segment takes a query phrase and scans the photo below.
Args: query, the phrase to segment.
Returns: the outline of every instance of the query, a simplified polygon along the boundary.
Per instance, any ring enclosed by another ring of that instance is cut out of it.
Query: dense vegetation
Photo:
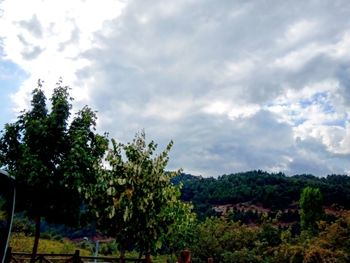
[[[225,262],[229,263],[234,262],[278,262],[282,263],[289,262],[297,263],[340,262],[350,262],[350,215],[347,211],[334,222],[328,224],[322,221],[319,224],[318,234],[312,234],[306,231],[298,235],[293,237],[290,230],[282,230],[275,226],[270,222],[266,221],[259,227],[253,227],[237,222],[233,222],[223,218],[209,218],[197,226],[197,240],[191,248],[194,254],[194,258],[193,262],[206,262],[206,258],[213,257],[215,262]]]
[[[349,210],[350,190],[350,177],[343,175],[331,175],[323,178],[319,178],[311,175],[299,175],[288,177],[281,173],[275,174],[259,171],[248,172],[221,176],[217,178],[204,178],[183,174],[173,180],[174,184],[183,184],[182,193],[183,200],[192,201],[200,220],[195,231],[195,240],[190,248],[194,254],[194,261],[203,262],[209,257],[213,257],[215,262],[350,262],[350,214]],[[218,212],[212,208],[221,206],[227,208]]]
[[[181,190],[183,200],[192,202],[198,215],[202,218],[215,214],[212,209],[213,205],[235,204],[248,202],[274,211],[298,208],[298,203],[302,189],[308,186],[320,189],[323,196],[323,203],[326,207],[335,204],[345,209],[350,209],[350,177],[343,175],[330,175],[322,178],[311,175],[297,175],[289,177],[281,173],[276,174],[260,171],[251,171],[249,172],[218,176],[218,178],[206,178],[183,174],[172,181],[176,184],[181,182],[183,186]]]

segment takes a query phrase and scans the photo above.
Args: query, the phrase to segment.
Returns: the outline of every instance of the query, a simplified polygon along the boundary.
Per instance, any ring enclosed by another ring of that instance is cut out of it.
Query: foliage
[[[76,114],[69,126],[68,122],[71,107],[68,87],[62,86],[61,80],[55,89],[51,98],[51,112],[49,113],[46,104],[46,98],[40,86],[33,91],[32,108],[28,111],[24,111],[18,118],[17,122],[6,125],[1,138],[1,152],[5,159],[5,164],[10,173],[16,177],[17,184],[21,187],[19,193],[23,193],[20,200],[23,209],[27,210],[30,215],[43,215],[49,220],[73,218],[72,208],[76,210],[80,208],[78,190],[86,189],[86,186],[96,183],[94,171],[105,151],[107,144],[106,138],[94,133],[96,121],[96,114],[86,106]],[[70,209],[70,216],[65,218],[66,211]]]
[[[194,253],[194,257],[197,257],[204,261],[209,257],[213,257],[215,262],[233,262],[231,261],[224,261],[226,260],[235,253],[234,258],[240,253],[243,254],[249,251],[254,251],[256,248],[254,244],[258,237],[258,231],[255,229],[239,223],[227,221],[219,218],[208,218],[198,226],[197,234],[198,240],[193,244],[191,249]]]
[[[321,248],[330,250],[336,252],[338,256],[344,255],[347,260],[344,261],[349,262],[350,258],[350,211],[344,211],[342,216],[337,219],[334,223],[328,224],[324,222],[319,223],[320,232],[316,239],[315,237],[314,243],[319,245]]]
[[[270,223],[265,222],[259,229],[258,234],[258,238],[262,243],[268,247],[272,246],[276,246],[280,244],[281,242],[280,231],[274,226]]]
[[[162,236],[174,230],[175,226],[171,227],[176,221],[191,219],[189,207],[179,202],[179,198],[180,192],[179,187],[173,185],[170,180],[179,172],[164,172],[168,161],[168,154],[172,145],[172,141],[166,148],[167,149],[158,155],[154,156],[157,146],[153,141],[146,145],[145,134],[141,132],[131,143],[123,144],[112,140],[112,147],[107,156],[107,160],[111,170],[103,172],[99,174],[99,182],[90,196],[91,204],[97,214],[99,221],[99,225],[108,235],[116,237],[122,256],[125,250],[135,249],[142,254],[156,253],[159,249],[163,247]]]
[[[99,254],[104,255],[117,255],[118,251],[118,247],[115,241],[116,240],[107,243],[104,243],[100,244]]]
[[[0,140],[0,153],[3,163],[11,175],[15,176],[19,190],[18,201],[19,209],[23,209],[31,216],[36,218],[36,236],[38,240],[40,224],[40,217],[44,216],[48,221],[75,224],[79,224],[80,207],[85,190],[97,183],[94,171],[100,166],[101,159],[105,152],[107,145],[107,138],[95,133],[96,115],[87,105],[73,117],[69,123],[72,105],[68,86],[62,86],[61,79],[57,85],[50,100],[51,106],[51,112],[47,107],[45,97],[40,80],[38,87],[32,93],[31,109],[20,114],[16,122],[11,124],[6,124]]]
[[[301,211],[300,215],[301,219],[301,226],[302,230],[308,230],[314,233],[317,231],[317,221],[321,220],[324,214],[322,206],[323,204],[323,200],[322,195],[319,189],[317,188],[306,187],[303,190],[300,197],[300,205]]]
[[[290,230],[280,230],[267,221],[261,226],[250,226],[226,220],[222,218],[209,218],[198,225],[196,234],[198,238],[191,248],[194,253],[194,259],[198,262],[206,262],[208,257],[213,257],[215,262],[268,262],[283,263],[288,262],[292,263],[313,262],[349,262],[350,258],[350,211],[345,211],[334,223],[328,223],[324,221],[319,222],[319,232],[312,236],[303,234],[299,236],[292,237]]]
[[[163,252],[174,255],[174,256],[179,255],[180,251],[186,248],[190,247],[196,238],[196,232],[195,234],[197,223],[196,214],[192,212],[192,205],[181,201],[178,199],[173,206],[169,206],[166,211],[174,220],[170,226],[169,224],[168,232],[162,236]],[[179,199],[179,192],[177,197]]]
[[[235,222],[239,222],[237,221],[247,224],[252,223],[256,223],[260,224],[262,220],[261,218],[261,214],[255,211],[250,210],[246,211],[244,211],[234,208],[232,211],[228,212],[227,217],[231,220]]]
[[[13,219],[11,231],[13,233],[21,233],[26,235],[27,236],[32,236],[34,232],[34,227],[35,229],[34,223],[27,218],[29,217],[24,216],[23,213],[15,213]]]
[[[291,222],[299,220],[299,214],[295,211],[298,207],[297,204],[299,200],[302,189],[308,186],[315,188],[319,188],[323,195],[324,199],[324,205],[329,206],[335,204],[346,209],[350,209],[350,177],[345,175],[331,175],[321,178],[310,175],[304,175],[286,176],[282,173],[272,174],[258,170],[246,172],[219,176],[218,178],[205,178],[198,176],[192,176],[187,174],[183,174],[172,180],[178,184],[182,182],[183,186],[181,190],[181,199],[185,201],[191,201],[194,206],[194,211],[198,214],[198,219],[203,220],[209,216],[214,216],[215,212],[212,208],[213,205],[248,203],[270,209],[273,211],[281,210],[282,211],[289,210],[288,214],[282,216],[283,222]],[[247,223],[251,220],[256,221],[255,215],[248,216],[238,211],[236,215],[241,220]]]
[[[350,251],[349,247],[350,243],[350,216],[349,212],[346,212],[338,219],[334,223],[328,224],[325,222],[320,222],[319,233],[314,236],[315,237],[305,239],[302,235],[294,239],[284,242],[280,245],[274,248],[274,253],[273,262],[309,262],[307,263],[316,262],[349,262],[350,258]]]

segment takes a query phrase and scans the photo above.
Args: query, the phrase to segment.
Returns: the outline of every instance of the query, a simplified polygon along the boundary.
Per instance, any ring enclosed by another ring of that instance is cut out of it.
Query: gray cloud
[[[24,47],[22,52],[21,53],[22,57],[27,60],[31,60],[36,58],[45,50],[39,46],[35,46],[26,41],[26,39],[22,36],[24,35],[18,35],[17,37],[23,45]]]
[[[45,50],[37,46],[32,46],[28,47],[22,52],[21,53],[24,59],[29,60],[31,60],[36,58]]]
[[[335,173],[342,174],[346,174],[347,172],[344,168],[345,164],[349,161],[349,155],[344,155],[338,154],[330,155],[325,146],[318,141],[313,139],[310,139],[302,141],[297,140],[296,145],[297,145],[298,153],[295,157],[289,168],[295,174],[303,174],[301,173],[310,174],[314,174],[324,176]]]
[[[302,142],[294,138],[294,124],[283,122],[265,108],[289,90],[299,91],[308,86],[329,79],[335,79],[340,83],[339,96],[345,98],[340,102],[346,110],[349,104],[348,81],[349,62],[341,56],[336,54],[338,45],[347,44],[345,35],[349,33],[350,1],[303,1],[262,1],[258,2],[236,1],[178,1],[174,2],[154,1],[131,1],[121,16],[105,25],[108,33],[96,33],[95,38],[99,47],[85,52],[82,56],[93,63],[77,73],[81,82],[93,75],[96,88],[89,90],[93,106],[99,110],[100,128],[109,131],[112,136],[124,141],[131,139],[134,133],[143,128],[150,137],[164,146],[172,138],[175,142],[170,164],[172,168],[182,167],[187,171],[209,175],[214,175],[252,169],[280,170],[290,174],[306,172],[321,175],[334,172],[342,173],[350,169],[349,154],[337,155],[329,151],[321,139],[304,138]],[[204,109],[214,101],[221,101],[240,108],[246,105],[257,105],[260,109],[244,117],[232,118],[225,113],[208,113]]]
[[[72,30],[70,38],[66,41],[61,43],[59,43],[58,50],[60,52],[62,52],[65,48],[71,44],[74,44],[78,42],[79,41],[80,33],[79,29],[76,25],[75,28]]]
[[[22,28],[26,29],[29,33],[37,38],[42,38],[43,34],[43,31],[42,26],[36,15],[33,15],[31,19],[27,21],[19,21],[18,23]]]

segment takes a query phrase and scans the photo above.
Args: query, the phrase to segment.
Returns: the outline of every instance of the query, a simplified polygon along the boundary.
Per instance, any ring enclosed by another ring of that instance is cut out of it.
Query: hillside
[[[219,176],[218,178],[206,178],[183,174],[174,180],[174,182],[183,184],[182,191],[182,200],[187,201],[192,201],[196,211],[200,218],[216,214],[217,212],[221,213],[220,208],[227,206],[239,210],[247,210],[244,206],[254,207],[256,212],[266,211],[274,213],[280,210],[293,214],[298,207],[298,202],[301,191],[305,186],[310,186],[319,188],[323,194],[324,204],[330,211],[335,207],[339,208],[350,209],[350,177],[343,175],[330,175],[326,177],[319,178],[312,175],[301,175],[287,176],[282,173],[277,174],[260,171],[248,171],[250,172],[239,173]]]

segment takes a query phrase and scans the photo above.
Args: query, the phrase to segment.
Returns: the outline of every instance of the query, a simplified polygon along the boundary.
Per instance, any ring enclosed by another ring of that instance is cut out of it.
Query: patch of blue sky
[[[295,127],[296,126],[298,126],[303,124],[307,119],[305,118],[296,118],[294,119],[293,119]]]
[[[321,106],[323,106],[322,108],[324,113],[331,114],[336,112],[335,108],[334,107],[334,106],[329,103],[325,103]]]
[[[306,121],[307,121],[307,118],[301,116],[300,112],[294,111],[295,110],[292,110],[288,111],[288,115],[290,118],[290,120],[293,124],[293,126],[298,126],[302,124]]]
[[[311,97],[307,99],[303,99],[299,101],[300,106],[304,109],[305,109],[313,105],[318,105],[322,109],[323,113],[328,114],[332,114],[336,112],[335,108],[331,103],[329,97],[330,96],[329,92],[317,92]]]
[[[313,103],[314,102],[310,99],[303,99],[299,101],[300,106],[305,109],[306,108],[312,105]]]
[[[266,104],[267,109],[268,108],[276,106],[286,107],[290,106],[290,103],[284,102],[280,102],[276,101],[278,102],[271,102]]]
[[[13,108],[12,100],[10,99],[10,95],[16,92],[19,87],[24,80],[28,77],[28,74],[17,65],[9,60],[0,59],[0,90],[1,94],[0,113],[0,130],[2,130],[4,124],[9,122],[15,117],[11,109]]]
[[[345,119],[338,119],[324,122],[323,124],[329,126],[335,126],[345,128],[346,126],[346,124],[348,120],[344,118]]]
[[[317,92],[309,98],[301,99],[299,102],[302,108],[306,108],[312,105],[317,104],[323,104],[327,102],[328,101],[329,93],[327,92]]]

